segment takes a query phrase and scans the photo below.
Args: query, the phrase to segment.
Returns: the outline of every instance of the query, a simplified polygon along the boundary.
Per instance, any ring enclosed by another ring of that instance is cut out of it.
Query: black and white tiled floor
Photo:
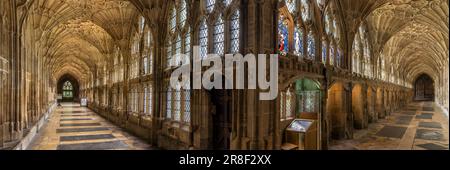
[[[443,113],[441,109],[431,102],[422,102],[418,103],[412,103],[406,108],[394,113],[386,119],[380,120],[376,123],[371,124],[367,130],[357,130],[354,135],[354,139],[348,140],[333,141],[331,145],[331,149],[336,150],[449,150],[449,118]]]
[[[147,150],[152,148],[145,142],[139,139],[122,130],[118,127],[110,123],[87,108],[78,106],[80,104],[68,103],[64,103],[62,106],[55,110],[50,117],[48,122],[40,133],[36,137],[28,149],[35,150]]]

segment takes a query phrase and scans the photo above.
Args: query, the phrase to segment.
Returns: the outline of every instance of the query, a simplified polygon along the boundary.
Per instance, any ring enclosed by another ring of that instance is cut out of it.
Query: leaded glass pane
[[[289,43],[289,33],[288,26],[289,22],[287,18],[282,14],[280,14],[278,24],[278,53],[281,55],[286,56],[289,51],[289,47],[288,49]]]
[[[166,117],[167,119],[171,119],[172,117],[172,90],[170,86],[169,85],[167,92],[167,96],[166,111]]]
[[[295,41],[295,54],[299,56],[302,56],[303,54],[303,29],[299,27],[296,27],[295,30],[294,43]]]
[[[148,90],[146,86],[144,89],[144,96],[143,109],[144,113],[148,113],[148,109],[147,111],[148,107],[148,101],[147,103],[148,97]]]
[[[331,23],[330,25],[331,20],[330,15],[327,13],[326,12],[325,19],[325,30],[327,34],[330,34],[331,29],[330,31]]]
[[[208,12],[212,12],[212,11],[214,8],[216,1],[217,0],[206,0],[206,7]]]
[[[171,12],[170,23],[170,28],[171,32],[174,32],[176,27],[177,22],[176,19],[176,12],[175,7],[174,10],[173,8]]]
[[[315,55],[315,39],[313,34],[312,33],[311,31],[308,35],[308,55],[309,59],[314,59]]]
[[[144,73],[146,76],[149,72],[148,62],[148,58],[146,57],[144,57],[143,60]]]
[[[145,25],[145,18],[141,16],[140,18],[139,25],[139,32],[142,33],[144,29]]]
[[[293,96],[290,90],[289,89],[286,93],[286,118],[292,118],[293,113],[292,113],[294,109],[293,108],[293,102],[292,98]]]
[[[185,89],[184,94],[184,111],[183,120],[185,123],[189,123],[190,121],[190,112],[191,114],[190,101],[191,91],[189,89]]]
[[[310,8],[308,0],[301,0],[301,12],[303,20],[308,21],[311,19],[310,14]]]
[[[335,49],[333,43],[330,47],[330,53],[329,51],[330,56],[329,63],[330,61],[330,65],[334,65],[335,61]]]
[[[214,46],[214,52],[220,56],[222,56],[224,53],[224,23],[221,17],[222,16],[220,16],[217,21],[215,25],[214,26],[214,32],[213,36],[214,38],[213,42]]]
[[[187,13],[186,4],[185,0],[181,0],[180,9],[179,16],[180,14],[180,23],[181,27],[185,27],[184,26],[186,22]]]
[[[336,61],[338,67],[341,67],[342,51],[338,48],[337,50]]]
[[[297,6],[296,7],[297,3],[296,1],[298,0],[285,0],[286,5],[290,13],[292,13],[292,14],[296,12]]]
[[[174,92],[174,101],[173,99],[174,105],[174,109],[173,107],[174,115],[174,120],[176,121],[180,121],[181,115],[181,91],[180,89],[176,89]]]
[[[231,41],[230,52],[233,53],[239,53],[240,47],[240,12],[241,11],[237,10],[232,17],[231,22],[230,30],[231,36],[230,43]]]
[[[232,3],[233,0],[223,0],[225,1],[225,5],[228,6]]]
[[[187,58],[185,59],[187,63],[183,63],[186,64],[190,63],[191,47],[191,39],[190,28],[189,31],[186,33],[185,38],[185,53]]]
[[[73,90],[73,85],[68,81],[66,82],[65,82],[63,86],[63,90]]]
[[[148,105],[148,113],[151,117],[152,113],[152,91],[153,93],[152,89],[153,90],[151,85],[149,85],[148,89],[148,93],[147,97],[148,97],[147,101]]]
[[[201,25],[199,33],[200,47],[200,54],[202,59],[206,59],[207,55],[208,41],[208,27],[205,20],[204,19]]]
[[[171,66],[171,59],[173,54],[172,53],[172,48],[171,44],[173,43],[169,42],[169,45],[167,47],[167,67],[170,68]]]
[[[299,106],[300,112],[313,112],[317,113],[320,112],[320,92],[318,91],[301,91],[300,93],[299,91],[300,103],[300,108]]]
[[[327,50],[328,47],[326,41],[323,41],[322,44],[322,63],[325,64],[326,64],[327,56],[327,52],[328,48]]]
[[[181,40],[180,36],[178,34],[175,46],[175,54],[181,54],[182,47]],[[174,61],[173,61],[177,67],[180,63],[181,59],[179,57],[181,56],[177,55],[175,56],[174,57]]]

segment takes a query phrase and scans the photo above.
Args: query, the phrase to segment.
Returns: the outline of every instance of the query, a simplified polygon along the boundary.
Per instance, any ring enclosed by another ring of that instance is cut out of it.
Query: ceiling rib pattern
[[[69,73],[81,80],[87,80],[97,68],[103,68],[111,59],[114,48],[116,45],[124,48],[129,44],[132,25],[138,15],[138,11],[131,2],[122,0],[33,0],[28,2],[30,5],[27,20],[27,24],[32,24],[35,41],[42,57],[46,59],[45,63],[48,64],[55,79],[62,75]]]
[[[439,75],[442,75],[443,68],[448,68],[448,50],[449,46],[448,41],[449,32],[448,23],[449,18],[448,1],[442,0],[394,0],[389,2],[372,12],[367,19],[372,40],[374,54],[386,57],[387,67],[392,67],[399,72],[401,78],[405,78],[407,82],[412,83],[417,76],[424,73],[428,74],[435,79],[439,79]]]

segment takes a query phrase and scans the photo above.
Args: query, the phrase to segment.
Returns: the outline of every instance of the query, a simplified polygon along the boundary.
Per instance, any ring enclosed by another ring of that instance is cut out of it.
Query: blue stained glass
[[[297,28],[294,29],[296,29],[294,38],[295,44],[295,51],[296,55],[300,55],[299,56],[303,55],[304,50],[302,49],[304,49],[303,44],[303,32],[302,28],[295,27]]]
[[[315,55],[315,40],[313,35],[311,31],[308,35],[308,55],[309,59],[313,59]]]
[[[287,54],[289,50],[288,45],[289,47],[289,36],[288,25],[288,21],[286,17],[282,14],[280,14],[280,16],[278,26],[278,52],[279,54],[284,56],[287,55]]]

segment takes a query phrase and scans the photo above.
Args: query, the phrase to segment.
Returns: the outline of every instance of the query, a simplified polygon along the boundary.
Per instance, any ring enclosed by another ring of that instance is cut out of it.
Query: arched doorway
[[[62,96],[62,99],[58,102],[78,102],[80,101],[79,96],[79,85],[77,79],[72,76],[68,74],[66,74],[59,79],[57,88],[58,90],[58,95]]]
[[[367,107],[365,106],[365,102],[363,92],[364,91],[362,85],[360,84],[355,84],[355,85],[352,90],[352,110],[353,114],[354,128],[357,129],[362,129],[367,128],[368,124],[368,119],[369,119],[368,115],[366,111]]]
[[[63,101],[73,101],[74,96],[73,95],[74,88],[73,87],[72,83],[70,81],[66,81],[63,85],[63,94],[62,92]]]
[[[328,96],[326,110],[330,120],[331,120],[331,128],[330,132],[331,138],[339,140],[342,139],[351,139],[353,136],[353,115],[349,113],[350,111],[351,103],[349,106],[349,101],[351,97],[351,91],[347,88],[343,82],[335,82],[328,90]]]
[[[418,77],[414,84],[415,94],[414,100],[419,101],[433,101],[435,97],[434,96],[434,83],[433,79],[429,76],[425,74],[422,74],[422,75]]]
[[[378,118],[378,115],[375,110],[376,106],[376,92],[372,87],[368,87],[367,92],[367,107],[369,118],[369,123],[373,123],[377,122]]]
[[[212,132],[212,146],[211,144],[213,150],[229,150],[231,145],[231,132],[232,128],[231,123],[231,104],[230,100],[231,94],[231,90],[216,89],[212,89],[209,93],[211,97],[212,102],[215,108],[212,119],[213,123],[212,128],[213,128]]]

